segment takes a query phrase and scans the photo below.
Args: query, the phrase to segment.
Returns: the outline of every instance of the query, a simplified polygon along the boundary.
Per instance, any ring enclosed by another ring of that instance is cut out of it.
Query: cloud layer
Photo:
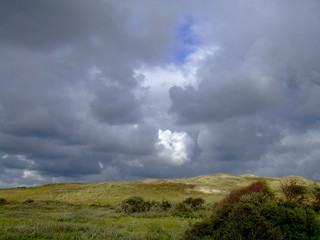
[[[134,179],[148,177],[182,177],[221,172],[233,174],[253,173],[264,176],[301,175],[320,182],[320,172],[317,167],[320,154],[320,63],[318,59],[320,52],[320,3],[315,0],[304,2],[295,0],[273,1],[197,1],[132,1],[86,0],[49,1],[33,0],[27,1],[3,0],[0,10],[0,187],[40,184],[54,182],[81,182]]]

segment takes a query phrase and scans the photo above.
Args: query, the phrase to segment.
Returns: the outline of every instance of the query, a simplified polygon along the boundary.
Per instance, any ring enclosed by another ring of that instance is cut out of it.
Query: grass
[[[0,198],[6,199],[9,203],[0,205],[0,239],[165,239],[181,239],[186,229],[192,224],[201,220],[209,214],[213,203],[221,200],[234,189],[246,186],[258,180],[264,180],[275,194],[281,198],[281,183],[294,179],[299,183],[307,187],[307,195],[310,194],[315,184],[320,185],[307,179],[295,176],[289,176],[285,178],[262,178],[252,175],[233,176],[225,174],[217,174],[183,179],[146,179],[137,181],[119,182],[107,182],[83,184],[79,183],[70,183],[50,184],[36,187],[26,188],[0,189]],[[125,213],[117,211],[117,208],[124,200],[136,196],[141,196],[147,201],[159,201],[167,200],[173,203],[181,202],[189,197],[205,199],[207,209],[186,213],[177,214],[172,211],[157,212],[153,211],[138,213]],[[29,199],[34,200],[27,203],[23,203]]]
[[[112,209],[101,207],[75,206],[51,202],[36,202],[32,203],[13,203],[0,206],[0,239],[180,239],[186,228],[192,223],[198,221],[198,218],[193,218],[179,217],[171,215],[159,215],[150,213],[128,214],[118,213]]]
[[[0,189],[0,196],[11,202],[22,202],[28,199],[39,200],[51,200],[79,204],[91,205],[91,204],[115,206],[124,200],[133,196],[140,196],[147,200],[153,200],[160,201],[165,199],[170,201],[177,202],[184,200],[187,197],[202,198],[207,202],[216,202],[220,200],[235,188],[246,186],[259,179],[265,180],[273,191],[280,194],[280,188],[281,182],[294,178],[306,185],[308,189],[315,183],[310,180],[295,176],[291,176],[284,178],[260,178],[253,175],[244,175],[237,177],[225,174],[215,174],[217,175],[200,176],[192,178],[180,179],[148,179],[136,181],[118,182],[106,182],[82,184],[80,183],[68,183],[50,184],[36,187],[26,188]]]

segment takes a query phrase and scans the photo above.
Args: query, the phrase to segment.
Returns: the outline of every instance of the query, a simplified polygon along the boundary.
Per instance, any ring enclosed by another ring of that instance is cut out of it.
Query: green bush
[[[313,204],[313,207],[315,211],[320,211],[320,188],[317,184],[316,186],[315,184],[313,192],[315,200]]]
[[[128,199],[123,201],[118,209],[118,211],[129,213],[143,212],[154,211],[156,212],[167,211],[172,207],[172,204],[168,201],[165,200],[161,202],[155,201],[146,201],[141,197],[132,197]]]
[[[297,180],[290,180],[289,182],[285,182],[281,184],[281,189],[287,201],[294,201],[301,204],[305,199],[306,189],[307,191],[306,187],[298,183]]]
[[[197,209],[201,208],[205,201],[201,198],[194,198],[190,197],[186,199],[181,203],[183,203],[189,207],[194,210],[199,210]]]
[[[7,200],[3,198],[0,198],[0,204],[6,204],[7,202]]]
[[[128,199],[123,201],[120,207],[121,211],[128,213],[141,212],[149,211],[150,207],[150,202],[145,202],[143,198],[141,197],[132,197]]]
[[[212,215],[212,216],[199,223],[196,224],[186,231],[184,238],[190,240],[207,239],[232,240],[236,239],[259,240],[271,239],[278,240],[308,240],[320,238],[320,227],[319,223],[316,219],[314,211],[304,207],[294,202],[284,201],[280,201],[272,197],[269,193],[261,192],[253,192],[248,194],[244,194],[239,197],[236,202],[231,203],[224,200],[224,204],[218,204]]]
[[[161,203],[161,207],[163,211],[165,211],[169,210],[172,206],[172,205],[169,201],[165,200],[164,199]]]

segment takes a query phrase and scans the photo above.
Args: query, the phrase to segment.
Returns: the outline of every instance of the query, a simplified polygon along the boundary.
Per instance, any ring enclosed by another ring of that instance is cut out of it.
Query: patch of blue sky
[[[185,63],[188,56],[194,52],[195,52],[196,48],[199,44],[193,31],[193,27],[195,23],[194,19],[192,17],[188,16],[189,17],[185,17],[183,24],[178,27],[175,33],[175,37],[176,41],[175,45],[170,47],[169,52],[169,54],[165,54],[166,56],[165,60],[172,63],[180,65]]]

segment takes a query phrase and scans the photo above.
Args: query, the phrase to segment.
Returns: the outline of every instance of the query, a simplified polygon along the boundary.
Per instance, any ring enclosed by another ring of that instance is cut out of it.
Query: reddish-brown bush
[[[33,203],[35,201],[31,199],[28,199],[23,202],[24,203]]]
[[[267,185],[264,181],[259,180],[246,187],[244,187],[240,189],[234,190],[225,198],[219,203],[222,204],[230,204],[234,203],[239,202],[240,198],[244,195],[248,194],[257,193],[259,192],[272,197],[274,195],[271,191]]]

